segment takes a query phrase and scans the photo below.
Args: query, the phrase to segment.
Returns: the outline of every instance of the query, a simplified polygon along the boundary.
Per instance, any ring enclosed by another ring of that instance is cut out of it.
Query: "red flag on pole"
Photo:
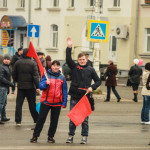
[[[92,112],[90,104],[88,99],[86,95],[84,95],[80,100],[73,108],[68,114],[69,115],[67,115],[76,126],[80,125],[85,119],[85,118],[91,114]]]
[[[29,49],[27,55],[29,57],[34,57],[32,58],[36,59],[41,75],[41,79],[44,74],[45,70],[40,61],[37,54],[35,49],[31,41],[30,40]]]

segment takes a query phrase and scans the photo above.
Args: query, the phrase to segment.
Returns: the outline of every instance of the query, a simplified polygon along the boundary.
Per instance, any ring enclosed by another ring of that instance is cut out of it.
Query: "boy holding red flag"
[[[87,61],[86,57],[84,53],[80,53],[78,56],[78,63],[75,63],[72,59],[71,54],[73,41],[70,38],[67,39],[68,46],[66,50],[66,61],[69,67],[71,68],[72,72],[72,81],[70,86],[69,95],[71,95],[70,106],[70,110],[72,110],[72,109],[85,94],[86,92],[88,98],[90,97],[90,93],[98,87],[100,86],[101,82],[101,81],[93,67],[87,65]],[[82,137],[81,144],[85,144],[87,143],[88,131],[88,117],[86,117],[84,121],[82,123],[82,129],[81,133]],[[66,143],[73,143],[73,137],[75,134],[76,126],[70,119],[69,128],[69,136],[67,140],[66,139]],[[92,83],[92,79],[94,80],[94,84],[90,84]],[[85,89],[87,90],[82,90]]]

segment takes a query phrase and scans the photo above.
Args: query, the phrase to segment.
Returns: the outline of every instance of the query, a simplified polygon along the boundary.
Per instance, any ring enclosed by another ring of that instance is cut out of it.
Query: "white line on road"
[[[85,150],[83,149],[90,150],[107,150],[105,149],[114,150],[124,150],[122,149],[127,150],[125,149],[130,150],[128,149],[133,150],[131,149],[135,150],[138,149],[136,150],[140,149],[138,150],[150,149],[150,145],[149,147],[147,146],[148,147],[144,146],[134,146],[130,147],[132,146],[127,147],[121,146],[123,147],[119,146],[120,147],[112,146],[93,146],[83,145],[79,146],[71,145],[67,144],[69,145],[61,146],[57,146],[59,145],[53,146],[52,145],[46,146],[37,146],[39,145],[35,146],[37,145],[33,146],[6,146],[8,147],[4,146],[2,146],[1,145],[0,150],[32,150],[30,149],[35,150],[33,149],[40,150],[49,149],[53,150],[52,149],[56,150],[54,149],[68,150],[72,149],[73,150]]]

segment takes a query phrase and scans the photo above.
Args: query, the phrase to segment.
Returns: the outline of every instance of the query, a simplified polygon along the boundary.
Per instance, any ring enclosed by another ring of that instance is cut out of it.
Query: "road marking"
[[[83,149],[90,150],[96,150],[94,149],[103,150],[107,149],[116,150],[120,150],[118,149],[122,150],[125,149],[130,150],[128,149],[132,150],[133,148],[133,150],[137,149],[141,150],[148,149],[150,148],[150,146],[134,146],[130,147],[132,146],[127,147],[127,146],[125,147],[121,146],[123,147],[119,146],[120,147],[112,146],[95,146],[83,145],[77,146],[69,144],[62,146],[58,146],[60,145],[53,146],[50,144],[47,146],[41,146],[37,145],[33,146],[6,146],[8,147],[4,146],[2,146],[1,145],[0,150],[15,150],[13,149],[18,150],[29,150],[34,149],[38,150],[41,149],[39,150],[43,149],[41,150],[48,149],[52,149],[50,150],[54,149],[69,150],[71,149],[76,150],[78,149],[83,150]]]

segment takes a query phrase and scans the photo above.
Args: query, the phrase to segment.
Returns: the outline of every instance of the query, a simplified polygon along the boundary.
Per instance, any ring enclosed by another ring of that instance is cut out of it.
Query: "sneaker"
[[[141,124],[145,124],[145,122],[143,121],[141,121]]]
[[[16,122],[16,126],[19,127],[21,126],[21,122]]]
[[[55,139],[54,141],[53,137],[48,137],[48,138],[47,142],[51,143],[55,143]]]
[[[87,136],[83,136],[81,140],[80,144],[86,144],[87,142]]]
[[[66,143],[73,143],[73,136],[69,135],[68,140],[67,138]]]
[[[150,121],[146,122],[143,124],[150,124]]]
[[[37,143],[37,139],[39,138],[36,137],[32,137],[34,138],[30,139],[30,142],[33,143]]]

